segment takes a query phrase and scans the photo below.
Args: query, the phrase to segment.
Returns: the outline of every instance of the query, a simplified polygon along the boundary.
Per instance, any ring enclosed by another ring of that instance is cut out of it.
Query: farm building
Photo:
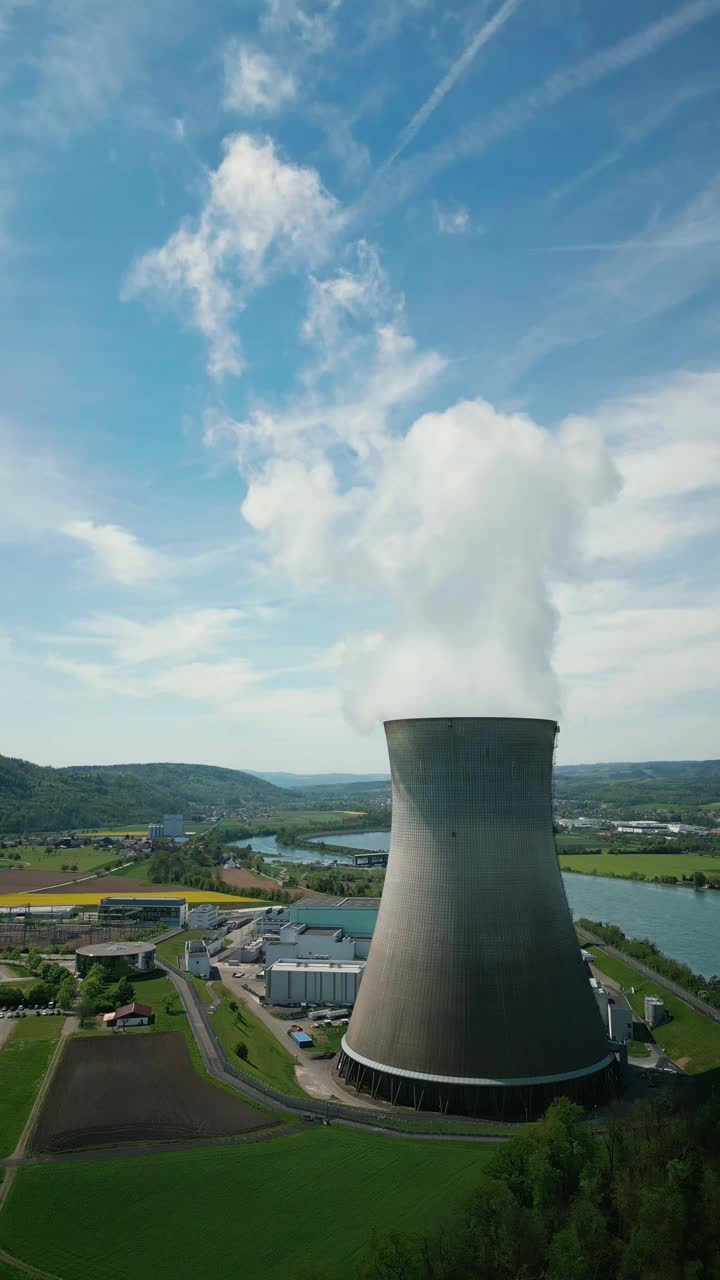
[[[104,1015],[103,1019],[104,1025],[110,1029],[123,1029],[129,1027],[150,1025],[154,1019],[152,1007],[136,1002],[121,1007],[111,1013]]]
[[[156,949],[153,943],[141,942],[117,942],[92,944],[78,948],[75,954],[76,968],[77,974],[83,977],[94,964],[100,963],[110,976],[120,977],[132,970],[143,972],[153,971],[156,964]]]

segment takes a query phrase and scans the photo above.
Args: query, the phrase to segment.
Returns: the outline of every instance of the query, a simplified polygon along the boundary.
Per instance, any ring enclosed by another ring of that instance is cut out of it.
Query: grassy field
[[[173,964],[180,967],[178,958],[182,956],[185,941],[199,939],[203,937],[206,931],[199,929],[185,931],[170,938],[158,944],[157,953],[158,958],[166,963]]]
[[[0,1053],[0,1158],[9,1157],[14,1150],[30,1113],[62,1029],[64,1018],[41,1018],[27,1017],[18,1021],[10,1039]]]
[[[85,892],[71,893],[66,892],[50,893],[43,892],[39,903],[44,906],[74,906],[91,908],[97,906],[101,897],[106,898],[124,897],[116,893]],[[205,890],[183,889],[181,896],[191,903],[213,903],[238,906],[249,905],[262,906],[264,900],[227,894],[220,894]],[[0,909],[10,907],[38,904],[39,895],[30,895],[26,892],[14,894],[0,894]],[[150,898],[167,895],[160,894],[156,891],[147,893],[139,891],[131,896],[142,898]]]
[[[475,1144],[421,1142],[320,1126],[304,1133],[252,1145],[91,1163],[37,1166],[19,1170],[0,1219],[0,1244],[17,1257],[66,1280],[137,1280],[138,1275],[166,1280],[207,1272],[209,1242],[227,1240],[228,1222],[241,1224],[243,1256],[261,1249],[263,1280],[284,1280],[304,1263],[310,1276],[315,1262],[334,1263],[351,1277],[373,1231],[422,1229],[437,1224],[462,1192],[474,1184],[492,1154],[492,1147]],[[123,1248],[108,1249],[108,1239],[123,1237]],[[140,1193],[151,1178],[152,1196]]]
[[[210,1016],[216,1031],[229,1056],[243,1072],[282,1091],[298,1096],[305,1096],[295,1080],[294,1071],[294,1059],[289,1049],[285,1050],[259,1019],[243,1004],[238,1001],[239,1007],[237,1014],[229,1008],[229,1003],[233,998],[220,982],[208,984],[216,1007],[216,1012]],[[235,1047],[241,1039],[248,1045],[248,1059],[240,1062],[235,1053]],[[238,1026],[237,1017],[241,1020]]]
[[[77,866],[78,873],[90,873],[116,860],[119,855],[116,850],[99,849],[92,846],[82,848],[53,850],[49,854],[44,846],[19,846],[13,850],[3,850],[0,860],[4,867],[16,867],[27,870],[48,870],[57,871],[59,881],[66,874],[61,871],[62,865]],[[8,861],[7,856],[9,852],[19,853],[21,861]]]
[[[147,860],[134,862],[113,872],[112,874],[125,878],[146,883],[150,885],[149,877],[150,863],[150,859],[145,859]]]
[[[656,876],[674,875],[680,878],[683,874],[690,875],[696,871],[702,871],[709,877],[720,878],[720,859],[700,854],[647,854],[635,853],[613,854],[587,854],[579,855],[564,851],[558,841],[559,866],[564,870],[609,877],[613,876],[627,878],[636,873],[651,879]]]
[[[598,969],[621,986],[635,1012],[642,1020],[644,1013],[644,996],[652,994],[660,995],[672,1020],[653,1029],[653,1036],[664,1053],[691,1075],[720,1068],[720,1025],[692,1009],[658,985],[622,962],[605,954],[602,948],[592,946],[588,948],[595,957]],[[629,993],[632,986],[635,994]]]

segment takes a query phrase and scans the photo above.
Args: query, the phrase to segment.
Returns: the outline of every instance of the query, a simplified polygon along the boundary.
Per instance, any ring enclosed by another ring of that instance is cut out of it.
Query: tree
[[[84,990],[78,1006],[78,1011],[82,1025],[92,1020],[96,1013],[96,1004],[94,999],[87,997]]]
[[[47,982],[41,981],[34,984],[27,992],[27,1003],[30,1005],[40,1005],[44,1006],[54,999],[56,989]]]
[[[74,1005],[77,995],[77,989],[78,985],[76,980],[69,972],[58,987],[57,996],[57,1002],[59,1007],[66,1010],[71,1009]]]
[[[107,989],[107,998],[113,1002],[113,1006],[116,1007],[131,1003],[135,997],[135,991],[133,986],[127,977],[121,977],[119,981]]]
[[[695,888],[703,888],[706,884],[706,875],[701,871],[695,871],[692,876],[692,883]]]
[[[14,987],[10,986],[0,986],[0,1007],[11,1008],[16,1008],[23,1003],[23,994],[20,988]]]
[[[247,1061],[249,1056],[249,1051],[246,1041],[241,1040],[236,1043],[235,1050],[236,1055],[243,1061]]]

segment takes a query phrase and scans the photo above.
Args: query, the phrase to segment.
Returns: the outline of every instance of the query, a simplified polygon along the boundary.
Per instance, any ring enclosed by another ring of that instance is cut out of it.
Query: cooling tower
[[[558,864],[552,824],[551,785],[556,723],[550,720],[515,718],[393,720],[385,724],[392,779],[392,831],[387,873],[373,942],[337,1068],[347,1084],[396,1104],[474,1114],[537,1114],[552,1097],[564,1092],[583,1102],[605,1097],[614,1072],[614,1060],[580,954]]]

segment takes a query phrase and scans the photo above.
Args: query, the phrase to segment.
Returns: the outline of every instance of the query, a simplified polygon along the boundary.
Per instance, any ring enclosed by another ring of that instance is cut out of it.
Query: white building
[[[211,971],[211,959],[205,943],[201,940],[190,940],[185,942],[184,950],[185,960],[185,968],[187,972],[203,979],[209,979]]]
[[[188,920],[188,927],[192,929],[201,929],[209,931],[213,931],[217,926],[220,917],[220,913],[216,904],[208,903],[194,905],[189,907]]]
[[[339,1005],[350,1007],[354,1004],[365,966],[365,961],[337,962],[308,959],[278,960],[266,971],[265,986],[266,1000],[272,1005]]]
[[[625,1043],[632,1038],[633,1024],[633,1013],[631,1009],[614,1004],[609,1004],[609,1026],[610,1038],[619,1043]]]
[[[167,838],[182,837],[184,834],[184,826],[182,814],[167,814],[163,816],[163,835]]]
[[[605,1026],[609,1031],[609,997],[608,993],[596,979],[591,978],[590,983],[596,1002]]]

